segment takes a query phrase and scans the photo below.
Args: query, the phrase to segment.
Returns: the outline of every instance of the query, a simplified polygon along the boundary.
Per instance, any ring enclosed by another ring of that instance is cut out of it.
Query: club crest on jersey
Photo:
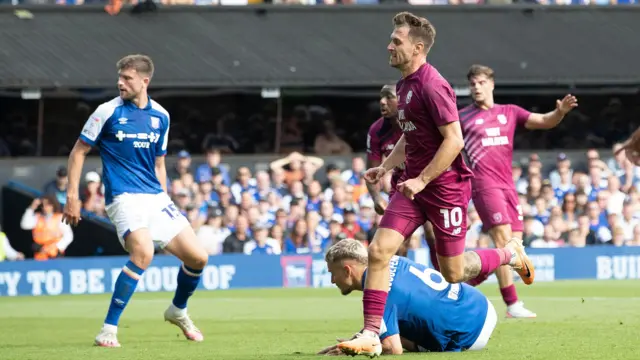
[[[160,127],[160,119],[156,117],[151,117],[151,124],[152,128],[157,129]]]
[[[409,90],[409,91],[406,98],[406,104],[409,104],[410,101],[412,96],[412,90]]]
[[[497,117],[498,120],[500,124],[504,125],[507,124],[507,119],[505,115],[503,114],[499,114]]]

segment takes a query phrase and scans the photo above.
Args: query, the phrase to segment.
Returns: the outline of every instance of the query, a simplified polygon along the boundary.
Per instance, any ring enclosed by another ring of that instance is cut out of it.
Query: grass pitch
[[[318,359],[317,350],[334,343],[336,337],[351,335],[361,327],[361,292],[342,297],[336,289],[278,289],[196,292],[189,304],[190,314],[205,336],[205,341],[199,344],[187,342],[177,328],[163,321],[163,312],[172,298],[171,293],[136,293],[123,315],[119,332],[119,339],[123,347],[118,349],[93,348],[93,340],[102,324],[110,296],[104,295],[0,298],[0,360],[51,360],[132,359],[139,360],[182,359],[186,360],[287,359]],[[616,359],[640,359],[640,281],[572,281],[568,282],[537,283],[529,287],[518,285],[520,297],[530,309],[537,312],[538,319],[503,319],[505,308],[500,298],[496,283],[483,285],[481,289],[494,302],[501,318],[487,347],[484,351],[452,354],[405,354],[403,358],[520,360],[525,359]]]

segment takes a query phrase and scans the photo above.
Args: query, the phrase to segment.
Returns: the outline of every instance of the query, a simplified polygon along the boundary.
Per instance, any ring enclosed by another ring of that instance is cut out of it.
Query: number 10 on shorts
[[[454,227],[458,227],[462,225],[463,218],[462,209],[459,207],[455,207],[451,209],[440,209],[440,213],[443,217],[443,227],[446,228]]]

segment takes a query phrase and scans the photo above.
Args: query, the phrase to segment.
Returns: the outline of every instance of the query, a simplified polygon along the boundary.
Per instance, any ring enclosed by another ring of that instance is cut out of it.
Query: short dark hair
[[[145,55],[137,54],[132,55],[128,55],[119,60],[116,65],[118,70],[119,71],[127,69],[133,69],[137,72],[152,78],[154,71],[154,66],[153,62],[149,56]]]
[[[409,36],[414,39],[418,39],[424,43],[425,47],[425,52],[429,52],[435,41],[436,33],[435,27],[426,18],[417,16],[409,12],[400,12],[394,16],[393,23],[395,27],[405,26],[409,26]]]
[[[488,79],[494,80],[494,70],[487,66],[478,64],[475,64],[470,67],[468,72],[467,74],[467,78],[469,81],[473,77],[481,75],[485,75]]]

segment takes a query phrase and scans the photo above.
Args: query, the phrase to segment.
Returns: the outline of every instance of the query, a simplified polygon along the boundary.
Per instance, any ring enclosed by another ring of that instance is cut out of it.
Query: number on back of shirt
[[[443,291],[450,285],[452,285],[447,295],[449,299],[453,300],[457,300],[460,289],[460,284],[452,284],[448,283],[440,273],[434,269],[430,268],[427,268],[423,271],[420,270],[413,266],[410,266],[409,271],[420,279],[424,284],[428,286],[432,289],[436,291]]]
[[[443,217],[443,228],[457,227],[461,226],[463,221],[463,213],[461,207],[455,207],[451,210],[447,209],[440,209],[440,213]]]

